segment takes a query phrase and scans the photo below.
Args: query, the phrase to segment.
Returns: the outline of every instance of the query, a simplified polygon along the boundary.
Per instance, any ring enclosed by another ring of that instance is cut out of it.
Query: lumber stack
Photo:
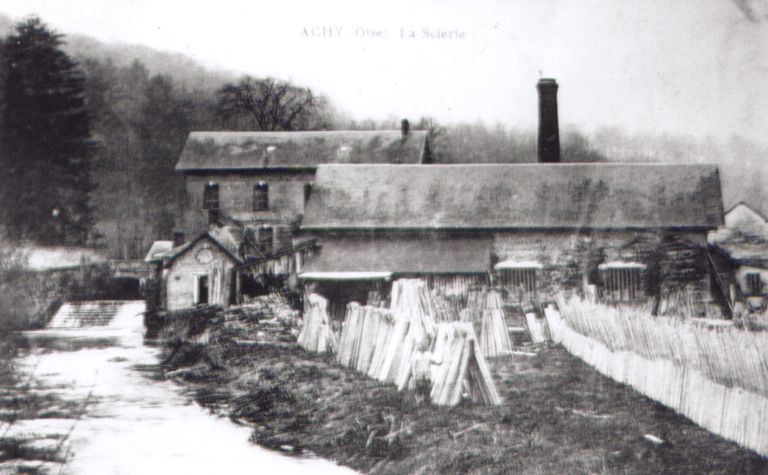
[[[432,366],[432,387],[430,396],[433,403],[439,405],[456,405],[461,399],[462,394],[466,391],[472,401],[489,405],[500,405],[501,401],[484,357],[480,352],[476,351],[477,341],[473,327],[470,323],[461,322],[439,324],[432,352],[434,360],[439,363]]]
[[[336,340],[336,336],[332,331],[327,311],[327,300],[316,294],[310,294],[306,299],[303,326],[297,340],[298,344],[307,351],[317,353],[334,352],[338,345]]]
[[[461,312],[461,322],[472,322],[479,335],[480,352],[486,357],[495,357],[507,354],[512,351],[512,345],[506,325],[501,296],[498,290],[492,289],[474,290],[468,295],[467,308]]]
[[[474,401],[489,404],[500,404],[500,399],[494,385],[471,322],[436,323],[433,317],[436,307],[435,302],[423,281],[416,279],[401,279],[393,283],[391,298],[391,309],[360,305],[354,302],[348,304],[336,358],[339,364],[354,369],[382,382],[395,384],[399,391],[414,385],[416,375],[427,374],[431,381],[432,387],[430,396],[433,403],[443,405],[456,405],[466,393]]]
[[[512,346],[506,324],[500,293],[493,289],[486,292],[484,299],[484,303],[480,325],[480,345],[481,353],[486,357],[495,357],[507,354],[512,351]]]
[[[532,343],[542,343],[549,340],[547,325],[546,320],[537,318],[536,314],[532,312],[525,313],[527,327]]]
[[[394,326],[394,320],[391,313],[388,309],[368,306],[361,306],[354,301],[347,305],[347,311],[341,334],[337,356],[337,361],[340,365],[352,368],[363,373],[368,373],[377,350],[386,346]]]

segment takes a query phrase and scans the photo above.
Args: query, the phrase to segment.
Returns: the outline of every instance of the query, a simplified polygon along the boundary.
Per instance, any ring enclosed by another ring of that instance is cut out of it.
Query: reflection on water
[[[34,433],[37,443],[59,446],[66,456],[63,473],[82,474],[144,474],[161,473],[206,474],[229,473],[353,473],[325,460],[289,457],[249,444],[250,430],[208,413],[185,397],[179,387],[170,382],[154,380],[151,368],[158,362],[158,349],[143,345],[141,313],[144,304],[134,301],[123,306],[108,326],[59,330],[48,330],[26,333],[32,349],[18,361],[20,372],[34,382],[29,392],[54,392],[66,402],[57,414],[55,406],[44,418],[21,420],[10,426],[0,427],[8,435]]]

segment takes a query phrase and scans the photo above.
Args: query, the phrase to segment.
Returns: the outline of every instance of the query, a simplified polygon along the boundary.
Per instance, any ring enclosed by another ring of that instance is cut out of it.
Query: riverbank
[[[430,406],[421,395],[409,391],[401,392],[335,364],[332,355],[309,355],[295,345],[296,320],[285,304],[274,298],[250,307],[223,312],[214,309],[168,316],[164,338],[165,375],[183,384],[201,405],[252,428],[252,441],[264,447],[296,453],[306,450],[363,472],[380,473],[763,473],[768,469],[766,460],[710,433],[625,386],[610,381],[559,347],[537,347],[532,355],[513,355],[490,360],[491,371],[504,403],[499,407],[485,407],[462,404],[453,408]]]
[[[0,474],[22,473],[75,475],[182,473],[188,475],[220,473],[239,473],[248,467],[258,467],[262,472],[295,475],[306,473],[337,474],[342,468],[321,459],[291,457],[255,446],[249,442],[250,428],[234,424],[189,401],[188,395],[184,388],[170,381],[164,381],[158,364],[160,351],[159,347],[144,344],[144,329],[141,314],[145,308],[142,302],[127,302],[106,326],[86,326],[63,330],[53,329],[13,334],[9,345],[0,347],[9,350],[0,361],[0,441]]]
[[[40,391],[36,380],[20,374],[16,365],[16,359],[27,347],[26,342],[15,333],[0,333],[0,473],[16,473],[39,474],[59,473],[67,458],[67,439],[69,434],[65,427],[60,430],[50,430],[47,423],[63,420],[76,420],[82,412],[82,404],[75,401],[68,401],[49,391]],[[31,425],[29,421],[41,421],[36,425]]]

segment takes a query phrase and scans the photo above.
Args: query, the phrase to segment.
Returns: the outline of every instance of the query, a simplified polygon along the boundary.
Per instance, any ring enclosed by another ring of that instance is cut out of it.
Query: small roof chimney
[[[177,247],[183,245],[185,242],[185,232],[176,231],[174,232],[173,233],[173,247]]]
[[[401,122],[401,137],[402,139],[406,139],[409,133],[410,129],[410,125],[408,119],[402,119]]]
[[[538,141],[538,162],[543,163],[555,163],[560,161],[560,151],[558,117],[557,96],[558,86],[554,78],[541,78],[537,85],[539,96],[539,118]]]

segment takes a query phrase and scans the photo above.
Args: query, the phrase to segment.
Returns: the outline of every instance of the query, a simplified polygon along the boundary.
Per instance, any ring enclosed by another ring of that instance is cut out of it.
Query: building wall
[[[204,189],[207,183],[212,182],[219,184],[219,196],[220,208],[223,215],[265,222],[293,222],[304,213],[304,202],[305,184],[313,182],[314,172],[301,172],[303,173],[228,174],[186,175],[185,180],[186,196],[184,216],[180,227],[189,235],[194,235],[207,229],[208,225],[208,211],[203,208]],[[269,185],[269,210],[253,212],[253,186],[263,181]]]
[[[517,232],[494,232],[491,250],[494,262],[511,261],[536,261],[543,267],[537,274],[537,285],[544,295],[552,294],[563,288],[578,288],[599,276],[594,269],[600,262],[627,261],[649,265],[650,256],[659,240],[658,234],[650,231],[598,231],[587,234],[564,232],[521,231]],[[661,287],[668,290],[680,286],[683,281],[691,280],[695,290],[709,291],[708,263],[706,253],[706,232],[680,232],[671,235],[675,244],[684,244],[683,246],[667,245],[662,269],[667,277]],[[691,269],[689,273],[683,272],[694,265],[702,269]]]
[[[706,252],[706,233],[674,233],[662,247],[659,234],[652,232],[604,231],[582,234],[571,232],[509,231],[505,232],[476,232],[471,236],[489,240],[478,240],[479,245],[490,245],[487,250],[488,268],[501,261],[538,262],[542,268],[536,271],[536,295],[519,295],[512,288],[509,297],[514,300],[520,298],[524,301],[533,297],[541,301],[551,299],[560,291],[570,289],[583,289],[584,284],[595,284],[602,297],[611,300],[622,300],[629,297],[629,293],[622,291],[609,295],[602,280],[604,275],[597,269],[600,263],[616,261],[635,262],[646,265],[637,281],[641,287],[634,299],[644,300],[646,296],[653,293],[650,287],[652,260],[659,249],[664,249],[663,258],[656,254],[660,288],[663,294],[668,295],[684,288],[699,292],[703,300],[709,300],[709,264]],[[456,274],[443,273],[436,275],[409,275],[409,277],[426,277],[447,294],[466,294],[468,289],[485,281],[484,276],[472,276],[462,275],[467,269],[456,269]],[[317,244],[329,246],[335,240],[349,240],[354,238],[355,233],[337,233],[319,236]],[[397,243],[396,235],[401,237],[403,233],[391,233],[389,241]],[[361,235],[362,243],[375,242]],[[372,269],[360,267],[360,271]],[[420,259],[415,254],[412,259]]]
[[[208,275],[209,297],[209,303],[227,306],[232,282],[231,271],[234,266],[233,260],[219,248],[208,240],[204,239],[196,243],[193,249],[189,250],[176,259],[166,271],[164,277],[166,290],[165,295],[167,310],[175,310],[192,307],[196,304],[195,300],[197,281],[197,275]],[[208,252],[211,257],[210,261],[205,257]]]

